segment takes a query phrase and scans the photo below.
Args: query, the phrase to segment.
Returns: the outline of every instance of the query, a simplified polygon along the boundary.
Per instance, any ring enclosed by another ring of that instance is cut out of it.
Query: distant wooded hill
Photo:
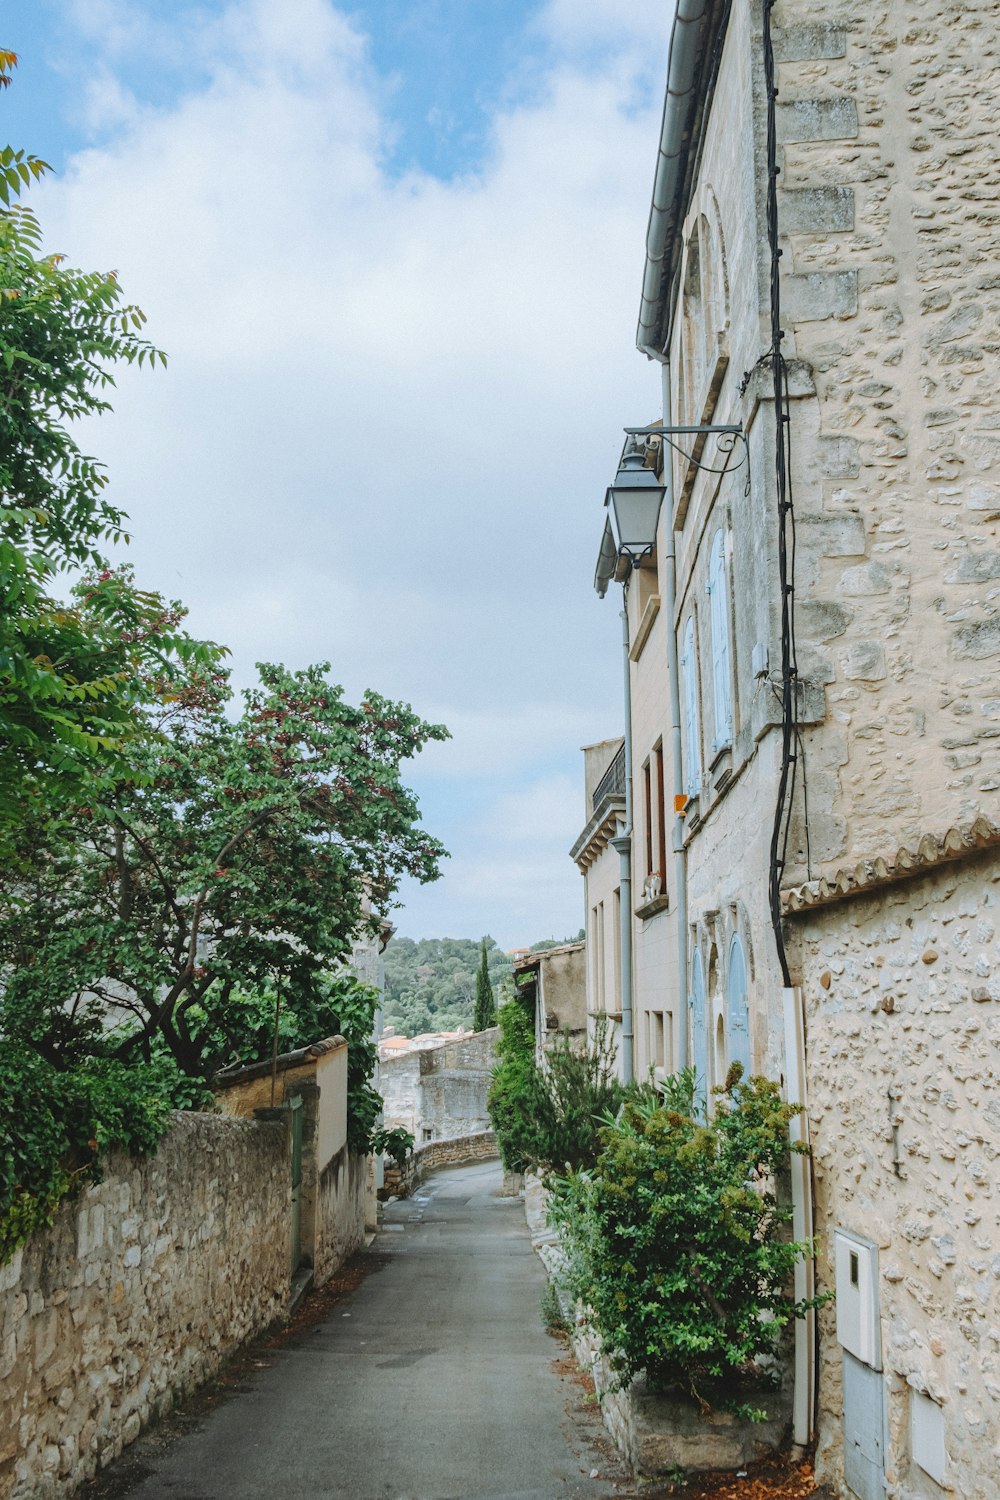
[[[480,939],[414,939],[399,937],[391,940],[385,951],[385,987],[384,1020],[400,1034],[410,1036],[430,1031],[456,1030],[460,1027],[472,1028],[476,974],[480,961]],[[487,936],[488,965],[495,996],[500,999],[500,986],[512,976],[512,959]],[[550,939],[531,945],[536,951],[553,946],[557,940]]]

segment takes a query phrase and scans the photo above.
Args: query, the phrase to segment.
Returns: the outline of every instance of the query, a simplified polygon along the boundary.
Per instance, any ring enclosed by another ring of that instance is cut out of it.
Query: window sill
[[[709,768],[710,777],[713,788],[716,793],[721,793],[732,778],[733,772],[733,751],[732,742],[730,741],[718,749],[711,762]]]
[[[634,916],[643,921],[647,921],[661,912],[667,910],[669,906],[669,900],[666,892],[642,903],[634,909]]]
[[[629,660],[634,663],[638,661],[642,653],[661,605],[660,596],[654,594],[649,597],[642,615],[636,629],[634,638],[629,650]]]

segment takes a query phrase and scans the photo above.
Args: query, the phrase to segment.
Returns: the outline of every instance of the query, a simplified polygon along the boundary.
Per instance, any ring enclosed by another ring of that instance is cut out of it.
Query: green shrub
[[[153,1151],[168,1123],[170,1110],[178,1103],[178,1085],[185,1083],[173,1062],[127,1066],[113,1059],[92,1057],[61,1073],[31,1048],[5,1038],[0,1041],[0,1265],[37,1229],[47,1226],[60,1200],[81,1182],[100,1180],[103,1159],[114,1147],[140,1157]]]
[[[567,1288],[588,1307],[608,1358],[625,1386],[643,1369],[654,1388],[679,1388],[700,1400],[755,1372],[780,1343],[785,1326],[807,1309],[787,1294],[793,1266],[812,1246],[786,1238],[792,1211],[777,1200],[773,1186],[796,1148],[789,1143],[788,1122],[797,1109],[782,1102],[777,1085],[759,1077],[743,1083],[741,1066],[734,1063],[709,1120],[696,1102],[693,1071],[667,1080],[662,1102],[640,1099],[625,1103],[618,1118],[601,1129],[601,1151],[592,1169],[552,1179],[551,1220],[560,1231],[568,1255]]]
[[[546,1053],[545,1067],[536,1064],[534,1029],[521,998],[516,998],[500,1008],[498,1058],[488,1098],[489,1111],[503,1162],[508,1171],[531,1167],[547,1172],[576,1171],[595,1162],[600,1146],[599,1132],[603,1123],[619,1109],[626,1098],[642,1098],[643,1088],[623,1085],[615,1073],[613,1051],[606,1027],[599,1026],[592,1045],[581,1048],[565,1032]]]

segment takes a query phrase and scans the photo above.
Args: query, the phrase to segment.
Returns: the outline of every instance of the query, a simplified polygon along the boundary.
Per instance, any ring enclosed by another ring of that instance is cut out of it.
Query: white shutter
[[[721,529],[715,534],[710,560],[708,587],[711,607],[712,664],[715,722],[714,748],[717,750],[731,743],[732,731],[731,676],[728,595],[726,580],[724,537]]]
[[[697,663],[695,649],[694,620],[692,615],[688,620],[685,630],[682,659],[685,723],[685,791],[690,798],[699,795],[702,771],[701,762],[698,698]]]

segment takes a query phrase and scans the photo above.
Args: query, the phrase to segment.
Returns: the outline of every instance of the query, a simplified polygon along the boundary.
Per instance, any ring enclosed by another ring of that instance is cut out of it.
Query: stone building
[[[395,1037],[380,1047],[381,1059],[379,1085],[384,1101],[384,1125],[409,1130],[418,1145],[477,1134],[490,1129],[487,1097],[491,1074],[496,1061],[497,1027],[482,1032],[453,1034],[448,1038],[417,1038],[398,1048],[390,1046]]]
[[[578,941],[527,954],[514,961],[514,976],[520,996],[530,1006],[534,1019],[536,1060],[544,1065],[545,1055],[561,1038],[568,1038],[575,1050],[582,1050],[586,1045],[588,1034],[586,967],[586,942]]]
[[[996,901],[1000,886],[1000,543],[1000,393],[995,370],[1000,324],[1000,168],[994,146],[1000,25],[994,4],[903,0],[865,9],[834,0],[681,1],[675,24],[642,287],[638,348],[662,367],[663,411],[630,441],[634,466],[664,487],[655,543],[648,549],[607,531],[598,566],[599,591],[622,584],[628,636],[627,805],[594,807],[573,855],[586,873],[592,971],[594,906],[631,887],[618,939],[624,989],[631,992],[635,1073],[656,1068],[661,1036],[667,1067],[692,1063],[707,1090],[736,1058],[805,1098],[814,1157],[813,1194],[798,1192],[799,1229],[815,1214],[818,1286],[839,1296],[821,1315],[818,1393],[811,1390],[810,1329],[798,1329],[796,1436],[818,1431],[820,1477],[858,1498],[1000,1494],[1000,1225],[991,1177],[1000,1142]],[[624,839],[627,885],[615,870]]]

